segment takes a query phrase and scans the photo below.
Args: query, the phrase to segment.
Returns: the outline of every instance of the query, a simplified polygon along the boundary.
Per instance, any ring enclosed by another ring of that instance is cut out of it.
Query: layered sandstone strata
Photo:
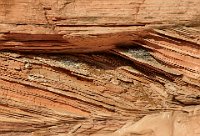
[[[0,121],[0,135],[5,136],[16,135],[45,136],[70,135],[85,136],[89,135],[122,136],[132,135],[151,136],[178,136],[186,134],[190,136],[198,136],[200,132],[199,118],[200,90],[200,49],[199,7],[200,3],[198,0],[168,1],[148,0],[144,1],[128,0],[67,0],[35,0],[1,0],[0,5]]]

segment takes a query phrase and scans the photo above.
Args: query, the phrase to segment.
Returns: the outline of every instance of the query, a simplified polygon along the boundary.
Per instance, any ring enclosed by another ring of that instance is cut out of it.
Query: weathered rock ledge
[[[154,136],[178,136],[186,134],[190,136],[199,136],[199,128],[200,114],[199,110],[200,100],[200,45],[199,8],[200,4],[199,0],[170,1],[144,0],[77,0],[0,0],[0,7],[0,121],[0,136],[7,136],[17,135],[22,136],[89,136],[125,136],[129,135]]]

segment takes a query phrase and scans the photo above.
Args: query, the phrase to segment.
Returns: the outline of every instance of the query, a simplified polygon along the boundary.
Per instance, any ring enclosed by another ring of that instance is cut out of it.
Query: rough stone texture
[[[115,46],[121,44],[132,44],[132,41],[139,38],[135,34],[135,32],[148,28],[172,26],[195,26],[199,25],[200,1],[198,0],[172,0],[168,1],[162,0],[27,0],[0,0],[0,49],[6,49],[30,51],[34,49],[36,51],[44,52],[44,49],[50,52],[87,52],[111,49]]]
[[[199,115],[200,95],[200,32],[198,15],[200,2],[196,0],[159,1],[155,0],[138,1],[134,0],[67,0],[0,0],[0,49],[3,49],[0,53],[0,136],[7,136],[17,135],[22,136],[86,136],[91,135],[120,136],[135,135],[148,136],[179,136],[185,134],[193,136],[199,136],[200,120]],[[64,52],[57,54],[50,54],[54,52]],[[167,132],[161,134],[161,130]]]
[[[198,38],[198,29],[192,28],[180,27],[180,28],[156,30],[150,32],[143,37],[142,40],[135,41],[134,46],[115,48],[104,52],[85,54],[38,54],[3,52],[0,53],[0,105],[0,114],[1,122],[0,133],[3,135],[50,135],[95,135],[99,134],[107,135],[113,133],[118,130],[128,122],[134,123],[146,115],[162,112],[182,111],[185,107],[199,105],[200,87],[200,67],[199,44],[189,38],[185,39],[185,34],[191,31],[194,37]],[[197,122],[200,120],[198,116]]]

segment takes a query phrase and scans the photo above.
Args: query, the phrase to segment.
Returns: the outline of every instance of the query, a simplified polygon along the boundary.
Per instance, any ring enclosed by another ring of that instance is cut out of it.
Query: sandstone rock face
[[[171,136],[169,135],[176,136],[185,136],[183,135],[192,136],[199,136],[199,134],[200,130],[198,121],[200,120],[199,112],[197,107],[192,107],[194,108],[190,108],[190,111],[178,112],[167,112],[159,114],[149,115],[145,117],[136,123],[134,124],[128,123],[123,127],[114,133],[110,134],[106,135],[115,136],[139,135],[142,136]],[[194,113],[195,108],[197,109]]]
[[[200,114],[199,110],[200,100],[200,43],[199,8],[200,4],[199,0],[169,1],[147,0],[143,1],[129,0],[63,0],[0,0],[0,121],[0,135],[5,136],[17,135],[22,136],[89,136],[134,136],[138,135],[145,136],[199,136],[200,120]]]
[[[170,0],[171,1],[145,0],[71,0],[0,0],[0,37],[1,49],[23,50],[26,51],[45,52],[44,49],[50,52],[87,52],[105,50],[110,49],[119,44],[133,44],[132,41],[139,38],[135,35],[135,31],[139,31],[143,29],[155,27],[172,26],[182,25],[187,26],[194,26],[199,25],[200,8],[200,4],[199,0],[180,0],[176,1]]]

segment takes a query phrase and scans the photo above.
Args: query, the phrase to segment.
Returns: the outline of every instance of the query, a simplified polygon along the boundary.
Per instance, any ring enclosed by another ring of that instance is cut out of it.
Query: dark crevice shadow
[[[23,58],[24,57],[32,59],[36,58],[40,59],[39,58],[48,60],[52,60],[52,62],[58,62],[62,64],[64,66],[60,67],[54,66],[53,69],[60,71],[66,70],[66,72],[70,70],[66,69],[70,66],[71,67],[78,70],[80,69],[84,69],[84,66],[76,67],[77,64],[84,64],[88,66],[87,69],[100,69],[105,71],[106,70],[115,70],[119,68],[124,66],[128,66],[136,70],[149,77],[150,78],[156,78],[156,76],[160,76],[166,79],[168,79],[172,81],[175,80],[170,76],[156,70],[152,67],[147,67],[145,64],[136,62],[129,59],[113,53],[108,51],[99,52],[87,53],[44,53],[18,52],[12,51],[10,52],[19,54],[19,58]],[[146,49],[145,48],[138,45],[132,45],[134,46],[122,47],[123,46],[117,48],[125,51],[128,50],[133,50],[137,53],[137,51],[142,54],[137,54],[135,54],[145,60],[146,58],[150,56],[150,50]],[[147,56],[142,56],[144,54]]]

